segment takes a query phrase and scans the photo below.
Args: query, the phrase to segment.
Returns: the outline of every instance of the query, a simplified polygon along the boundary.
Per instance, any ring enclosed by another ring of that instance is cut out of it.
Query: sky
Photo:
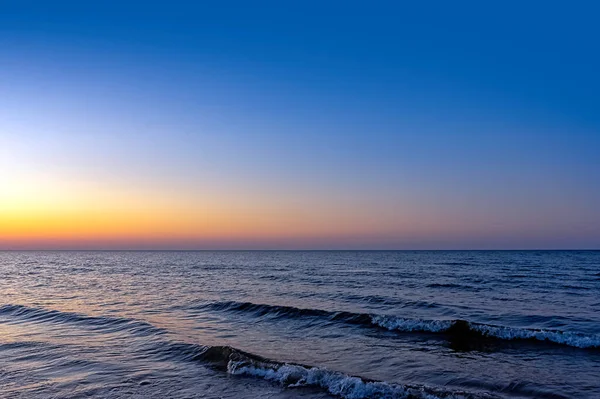
[[[0,1],[0,249],[600,249],[600,25],[596,22],[600,7],[594,2],[368,1],[239,2],[17,1]]]

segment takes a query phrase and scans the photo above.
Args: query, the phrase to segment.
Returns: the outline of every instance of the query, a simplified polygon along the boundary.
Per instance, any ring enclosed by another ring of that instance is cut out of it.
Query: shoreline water
[[[0,253],[0,387],[7,397],[24,398],[95,396],[100,397],[256,397],[265,395],[280,398],[321,397],[368,398],[390,397],[459,398],[596,397],[600,389],[595,377],[600,371],[598,298],[600,252],[440,252],[7,252]]]

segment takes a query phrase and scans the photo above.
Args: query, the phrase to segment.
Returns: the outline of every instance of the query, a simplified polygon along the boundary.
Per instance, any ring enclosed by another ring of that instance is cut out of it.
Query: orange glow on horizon
[[[358,211],[354,208],[330,201],[315,200],[310,203],[287,202],[280,199],[277,203],[269,203],[266,198],[252,198],[248,196],[228,196],[229,200],[197,194],[183,193],[159,196],[156,192],[120,187],[104,187],[91,184],[67,184],[61,181],[24,179],[8,181],[5,177],[0,194],[0,247],[42,247],[59,245],[90,246],[105,243],[109,246],[130,243],[152,245],[203,242],[234,243],[266,241],[285,242],[327,239],[340,239],[376,231],[380,223],[366,210]]]
[[[259,190],[247,191],[224,191],[219,187],[202,191],[186,190],[169,190],[163,187],[140,187],[75,180],[40,174],[6,173],[0,176],[0,249],[105,248],[230,248],[296,248],[361,246],[396,245],[412,246],[427,242],[442,243],[467,237],[480,237],[491,233],[501,235],[516,227],[511,222],[496,226],[483,223],[475,217],[466,220],[459,215],[433,210],[425,204],[404,203],[394,200],[368,202],[359,196],[355,198],[307,193],[299,195],[263,193]]]

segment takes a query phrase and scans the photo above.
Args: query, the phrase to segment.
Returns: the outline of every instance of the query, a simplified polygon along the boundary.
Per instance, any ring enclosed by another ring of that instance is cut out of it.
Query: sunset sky
[[[0,249],[539,249],[600,248],[600,8],[589,2],[564,8],[556,2],[418,2],[127,2],[52,2],[0,1]]]

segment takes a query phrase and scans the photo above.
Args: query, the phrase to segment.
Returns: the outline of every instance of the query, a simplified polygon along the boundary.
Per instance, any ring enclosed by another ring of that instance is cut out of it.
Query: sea
[[[453,398],[600,398],[600,251],[234,251],[60,252],[0,252],[0,398],[404,398],[424,399]]]

